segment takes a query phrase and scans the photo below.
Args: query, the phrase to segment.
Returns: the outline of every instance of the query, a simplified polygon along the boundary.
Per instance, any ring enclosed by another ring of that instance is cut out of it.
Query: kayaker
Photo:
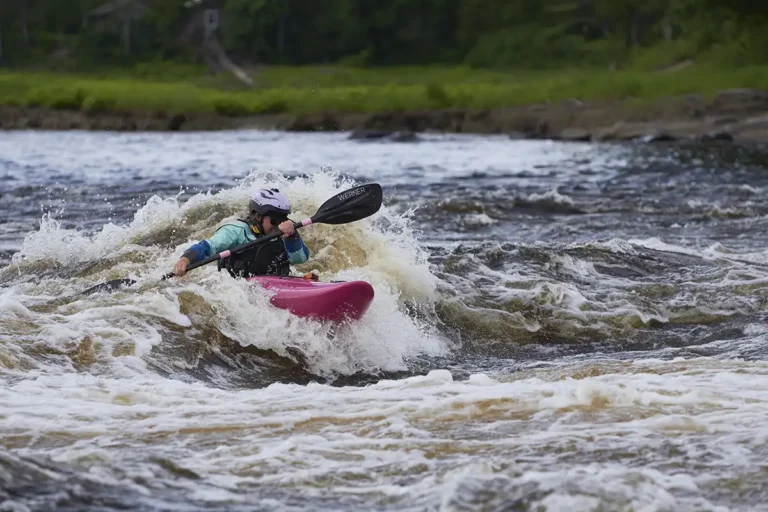
[[[278,238],[237,254],[232,255],[219,261],[219,270],[226,268],[233,277],[249,277],[259,275],[290,275],[290,265],[303,263],[309,260],[310,251],[294,228],[293,222],[288,219],[291,209],[288,199],[275,188],[257,190],[250,199],[248,212],[245,218],[224,224],[209,238],[193,245],[186,250],[175,265],[174,272],[177,276],[183,276],[190,264],[226,250],[232,249],[266,235],[282,231],[282,239]]]

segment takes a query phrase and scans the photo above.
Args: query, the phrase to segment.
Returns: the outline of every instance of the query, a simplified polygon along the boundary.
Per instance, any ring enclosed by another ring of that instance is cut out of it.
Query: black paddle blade
[[[104,291],[113,291],[121,287],[132,285],[137,282],[131,279],[123,278],[125,279],[117,279],[102,283],[94,286],[80,293],[83,295],[88,295]]]
[[[313,223],[342,224],[353,222],[367,217],[377,212],[381,207],[383,195],[381,186],[376,183],[370,183],[340,192],[321,205],[317,212],[312,218]]]

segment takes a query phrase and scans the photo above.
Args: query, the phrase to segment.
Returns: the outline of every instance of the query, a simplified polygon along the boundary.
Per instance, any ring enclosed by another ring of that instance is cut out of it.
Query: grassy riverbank
[[[253,74],[255,88],[245,89],[228,78],[204,76],[192,68],[157,75],[150,71],[75,75],[45,72],[0,72],[0,106],[40,107],[97,113],[120,112],[210,113],[233,116],[282,113],[303,114],[322,112],[361,112],[428,110],[446,108],[489,109],[557,101],[574,98],[582,100],[612,100],[631,97],[643,100],[694,93],[709,96],[721,90],[740,87],[768,88],[768,66],[753,66],[730,70],[692,66],[681,70],[656,72],[640,71],[586,70],[549,72],[481,71],[464,68],[387,68],[365,69],[333,67],[269,68]]]

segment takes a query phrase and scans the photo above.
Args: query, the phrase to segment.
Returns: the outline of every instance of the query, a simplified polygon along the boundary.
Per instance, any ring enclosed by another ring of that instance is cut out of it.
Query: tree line
[[[637,50],[657,46],[674,47],[679,59],[711,51],[728,65],[768,63],[768,2],[749,0],[172,0],[1,0],[0,5],[0,65],[8,67],[69,65],[74,66],[122,65],[150,61],[196,61],[201,46],[213,37],[232,59],[242,64],[295,65],[339,63],[360,66],[447,64],[465,64],[478,67],[535,67],[624,65]]]

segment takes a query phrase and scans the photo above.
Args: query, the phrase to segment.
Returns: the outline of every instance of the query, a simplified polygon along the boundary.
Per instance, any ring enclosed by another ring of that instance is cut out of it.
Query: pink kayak
[[[275,292],[271,299],[271,303],[278,308],[289,310],[297,316],[329,321],[357,320],[363,316],[372,302],[374,295],[374,289],[369,283],[362,281],[336,282],[320,282],[297,277],[257,276],[246,279],[251,282],[258,282],[266,289]]]

